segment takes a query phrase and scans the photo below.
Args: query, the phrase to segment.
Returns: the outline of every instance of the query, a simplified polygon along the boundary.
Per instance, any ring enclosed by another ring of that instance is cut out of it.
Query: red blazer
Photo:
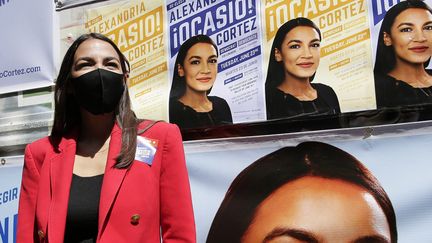
[[[181,136],[177,126],[163,122],[159,122],[140,136],[159,141],[152,165],[135,160],[129,169],[114,169],[115,159],[121,149],[121,129],[116,125],[112,129],[107,162],[101,192],[99,209],[97,242],[102,243],[114,242],[141,243],[151,243],[160,242],[162,237],[164,243],[195,242],[195,229],[188,177],[185,162]],[[43,242],[62,243],[64,236],[69,195],[76,149],[76,135],[63,137],[60,143],[58,152],[56,152],[47,137],[29,144],[26,149],[19,205],[17,237],[19,243]],[[141,128],[146,124],[141,124]]]

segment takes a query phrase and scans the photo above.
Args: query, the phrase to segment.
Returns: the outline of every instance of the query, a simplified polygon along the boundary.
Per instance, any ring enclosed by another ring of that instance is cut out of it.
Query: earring
[[[390,37],[385,31],[383,34],[383,41],[385,46],[391,46],[392,44],[390,38]]]

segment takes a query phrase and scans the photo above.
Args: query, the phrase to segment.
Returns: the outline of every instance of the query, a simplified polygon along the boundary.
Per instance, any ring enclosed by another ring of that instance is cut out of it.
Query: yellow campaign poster
[[[132,106],[137,116],[141,118],[161,120],[167,120],[168,110],[168,95],[169,87],[167,67],[167,62],[164,37],[164,20],[163,1],[127,0],[129,1],[118,1],[92,5],[84,8],[76,8],[72,10],[62,11],[61,16],[61,30],[62,40],[67,43],[71,41],[82,33],[93,32],[104,34],[114,41],[131,64],[131,70],[128,83]]]
[[[262,0],[262,10],[264,18],[264,56],[265,60],[264,65],[268,63],[270,50],[276,33],[279,27],[289,20],[299,17],[304,17],[313,21],[321,31],[321,41],[320,62],[313,82],[326,84],[336,92],[342,112],[365,110],[375,108],[375,97],[372,56],[372,52],[367,1],[365,0]],[[265,65],[264,70],[268,70]]]

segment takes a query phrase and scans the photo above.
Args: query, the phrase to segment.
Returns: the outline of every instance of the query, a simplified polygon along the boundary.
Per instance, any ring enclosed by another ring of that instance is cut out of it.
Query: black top
[[[219,97],[215,96],[208,96],[208,98],[212,103],[213,109],[208,112],[196,112],[193,108],[186,105],[176,99],[171,99],[169,106],[169,114],[170,122],[178,125],[181,129],[190,128],[207,127],[217,125],[232,124],[232,118],[231,111],[229,107],[227,102],[223,99]]]
[[[311,83],[312,87],[317,91],[317,98],[311,101],[302,101],[298,99],[290,94],[285,93],[277,88],[267,90],[266,94],[267,120],[282,118],[301,116],[303,116],[333,114],[337,114],[341,112],[337,96],[336,95],[332,88],[326,85],[317,83]]]
[[[375,73],[375,87],[377,108],[383,108],[400,107],[412,105],[427,104],[432,104],[432,87],[422,88],[415,88],[404,82],[396,79],[388,75],[384,75]],[[430,74],[432,74],[432,70],[425,70]]]
[[[73,174],[70,191],[65,233],[64,243],[87,243],[96,242],[96,240],[98,229],[98,218],[99,202],[103,176],[104,174],[90,177],[81,177]]]

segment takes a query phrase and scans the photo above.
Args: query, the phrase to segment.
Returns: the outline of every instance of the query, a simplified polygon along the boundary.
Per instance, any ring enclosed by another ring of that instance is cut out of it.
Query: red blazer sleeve
[[[189,243],[196,242],[196,236],[194,219],[192,205],[190,189],[181,135],[177,126],[170,124],[166,133],[166,141],[163,147],[163,151],[160,176],[160,201],[162,237],[164,243]]]
[[[25,150],[24,165],[22,176],[22,180],[21,187],[19,203],[18,216],[17,241],[19,243],[29,243],[37,241],[35,231],[35,218],[36,202],[39,180],[40,175],[33,156],[31,149],[31,145],[28,145]]]

